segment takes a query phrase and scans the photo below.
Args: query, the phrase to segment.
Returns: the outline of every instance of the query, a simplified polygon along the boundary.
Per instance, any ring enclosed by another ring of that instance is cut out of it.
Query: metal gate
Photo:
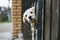
[[[60,13],[59,9],[59,5],[60,7],[59,2],[60,4],[59,0],[23,0],[22,3],[22,13],[26,12],[24,11],[30,8],[31,7],[33,6],[31,5],[35,3],[35,10],[36,8],[35,12],[38,19],[38,22],[37,20],[38,23],[36,23],[37,35],[35,32],[35,37],[36,35],[37,39],[35,38],[34,40],[59,40],[60,39],[59,36],[60,31],[59,33],[60,26],[59,28],[60,24],[59,26],[60,22],[59,23],[60,19],[59,11]],[[32,40],[32,35],[31,26],[27,21],[27,24],[22,23],[22,30],[24,37],[23,35],[24,39],[25,40]],[[22,16],[23,16],[23,15],[22,14]]]
[[[59,0],[44,0],[44,23],[43,27],[44,25],[43,30],[43,36],[44,34],[43,38],[45,38],[42,40],[59,40],[58,37],[59,30],[58,32],[59,28],[58,30],[59,26],[59,15],[60,17],[59,12]]]

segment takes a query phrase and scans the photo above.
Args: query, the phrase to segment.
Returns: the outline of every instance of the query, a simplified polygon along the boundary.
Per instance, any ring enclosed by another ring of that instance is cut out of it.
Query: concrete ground
[[[12,40],[12,31],[13,27],[12,29],[12,23],[0,23],[0,40]],[[17,34],[19,35],[19,38],[15,40],[23,40],[22,35],[22,33]]]
[[[11,40],[12,38],[12,23],[0,23],[0,40]]]
[[[12,32],[12,23],[0,23],[0,32]]]

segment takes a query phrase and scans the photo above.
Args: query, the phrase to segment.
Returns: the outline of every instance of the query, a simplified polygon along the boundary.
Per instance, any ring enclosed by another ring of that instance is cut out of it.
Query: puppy
[[[34,28],[35,20],[34,22],[35,18],[35,7],[30,7],[32,8],[27,9],[23,15],[23,21],[25,24],[26,20],[31,26],[32,36],[32,40],[34,40]]]
[[[35,11],[35,7],[32,7],[28,9],[24,12],[23,17],[23,21],[26,25],[26,20],[31,26],[32,36],[32,40],[34,40],[34,37],[37,37],[34,35],[35,31],[35,26],[36,20]],[[37,34],[37,33],[36,32],[36,34]]]
[[[28,9],[24,12],[23,16],[23,20],[24,24],[26,20],[29,24],[30,23],[33,22],[31,21],[35,19],[35,7],[32,7]]]

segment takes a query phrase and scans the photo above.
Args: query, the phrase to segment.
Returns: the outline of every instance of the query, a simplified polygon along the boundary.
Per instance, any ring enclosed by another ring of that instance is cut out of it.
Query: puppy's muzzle
[[[30,20],[30,21],[34,19],[30,16],[28,17]]]

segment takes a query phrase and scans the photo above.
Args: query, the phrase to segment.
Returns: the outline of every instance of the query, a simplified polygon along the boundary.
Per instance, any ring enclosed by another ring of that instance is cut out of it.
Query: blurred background
[[[0,0],[0,23],[3,22],[11,22],[11,12],[12,0]]]
[[[11,40],[12,38],[12,28],[11,15],[11,10],[12,4],[12,0],[0,0],[0,40]]]

